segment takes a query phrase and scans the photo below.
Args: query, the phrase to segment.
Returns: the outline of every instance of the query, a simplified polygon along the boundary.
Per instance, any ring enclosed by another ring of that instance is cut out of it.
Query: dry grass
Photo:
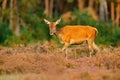
[[[12,77],[12,80],[120,80],[120,75],[119,77],[120,71],[120,48],[108,48],[101,50],[101,52],[93,56],[92,58],[88,57],[87,58],[88,49],[82,45],[75,48],[69,48],[69,56],[68,54],[69,59],[67,61],[64,57],[64,52],[61,52],[61,48],[57,48],[52,46],[40,45],[36,44],[38,45],[20,46],[8,47],[1,47],[0,54],[0,80],[6,80],[10,77]],[[76,53],[76,57],[75,59],[75,55]],[[19,77],[15,77],[18,75]],[[5,77],[6,75],[6,79]]]

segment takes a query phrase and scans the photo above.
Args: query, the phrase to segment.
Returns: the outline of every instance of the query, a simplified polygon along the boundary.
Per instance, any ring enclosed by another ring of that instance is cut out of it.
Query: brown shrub
[[[30,47],[29,46],[25,47],[20,47],[20,50],[19,47],[9,48],[3,48],[0,52],[0,74],[5,74],[22,73],[23,75],[23,76],[22,80],[120,80],[120,75],[119,77],[120,69],[120,48],[116,48],[112,50],[108,49],[107,50],[103,50],[99,53],[90,58],[90,57],[85,56],[83,57],[81,56],[75,59],[73,56],[75,55],[70,55],[69,56],[69,58],[67,61],[64,56],[64,52],[63,51],[62,53],[60,48],[51,47],[44,45],[37,45]],[[70,54],[74,54],[74,52],[71,52],[77,49],[71,47],[69,51],[70,53]],[[80,51],[82,50],[85,49],[86,50],[87,48],[82,47],[82,49],[80,47]],[[44,49],[43,51],[38,49]],[[88,53],[86,52],[88,51],[84,52],[83,53]],[[79,53],[76,54],[80,55]],[[79,49],[78,47],[77,50]]]
[[[17,73],[15,72],[28,73],[30,72],[35,73],[39,73],[43,71],[50,72],[59,70],[57,71],[59,71],[64,68],[65,63],[64,59],[62,59],[59,55],[59,57],[52,54],[46,54],[48,55],[42,54],[26,53],[22,53],[20,54],[16,54],[10,55],[4,54],[0,56],[0,63],[1,61],[0,68],[0,73]]]
[[[95,58],[93,59],[95,59],[94,62],[95,65],[100,67],[104,67],[108,69],[120,69],[120,52],[115,51],[111,53],[106,53],[104,52],[97,54]]]

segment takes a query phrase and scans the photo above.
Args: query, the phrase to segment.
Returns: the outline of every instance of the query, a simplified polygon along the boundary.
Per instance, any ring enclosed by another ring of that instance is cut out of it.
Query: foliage
[[[8,37],[13,35],[12,31],[9,29],[6,23],[0,23],[0,44],[4,43],[5,41]]]
[[[119,35],[120,37],[120,28],[114,25],[113,25],[111,21],[106,23],[104,22],[99,21],[96,27],[97,27],[99,32],[97,41],[99,41],[99,43],[107,45],[116,46],[117,45],[117,41],[118,43],[120,39]]]
[[[25,25],[22,25],[21,23],[20,30],[20,36],[15,36],[17,35],[13,34],[12,33],[11,36],[9,32],[11,31],[12,32],[11,33],[14,32],[10,30],[10,31],[8,31],[9,29],[8,24],[10,23],[4,23],[2,24],[1,22],[0,27],[1,32],[0,37],[2,37],[0,42],[5,45],[7,46],[9,45],[24,44],[28,44],[32,42],[40,41],[46,39],[50,40],[49,39],[50,37],[48,33],[49,33],[48,27],[46,26],[49,26],[45,24],[43,20],[44,16],[45,17],[43,13],[43,9],[41,7],[40,9],[36,8],[36,10],[34,12],[30,9],[34,9],[32,8],[29,9],[19,13],[20,17],[20,19],[22,19],[24,21]],[[21,10],[23,9],[21,8],[20,8]]]

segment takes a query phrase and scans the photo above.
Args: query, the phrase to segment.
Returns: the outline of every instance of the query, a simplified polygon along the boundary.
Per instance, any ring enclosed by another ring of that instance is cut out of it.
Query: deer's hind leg
[[[87,40],[88,42],[89,52],[90,50],[89,55],[91,58],[94,51],[93,44],[94,43],[93,40]]]
[[[93,42],[93,47],[96,52],[96,53],[100,52],[100,50],[98,46]]]

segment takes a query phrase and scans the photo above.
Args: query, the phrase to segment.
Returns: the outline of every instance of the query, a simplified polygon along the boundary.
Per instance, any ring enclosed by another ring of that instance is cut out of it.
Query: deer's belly
[[[74,39],[70,39],[70,44],[79,44],[85,41],[87,40],[85,39],[77,39],[79,40]]]

